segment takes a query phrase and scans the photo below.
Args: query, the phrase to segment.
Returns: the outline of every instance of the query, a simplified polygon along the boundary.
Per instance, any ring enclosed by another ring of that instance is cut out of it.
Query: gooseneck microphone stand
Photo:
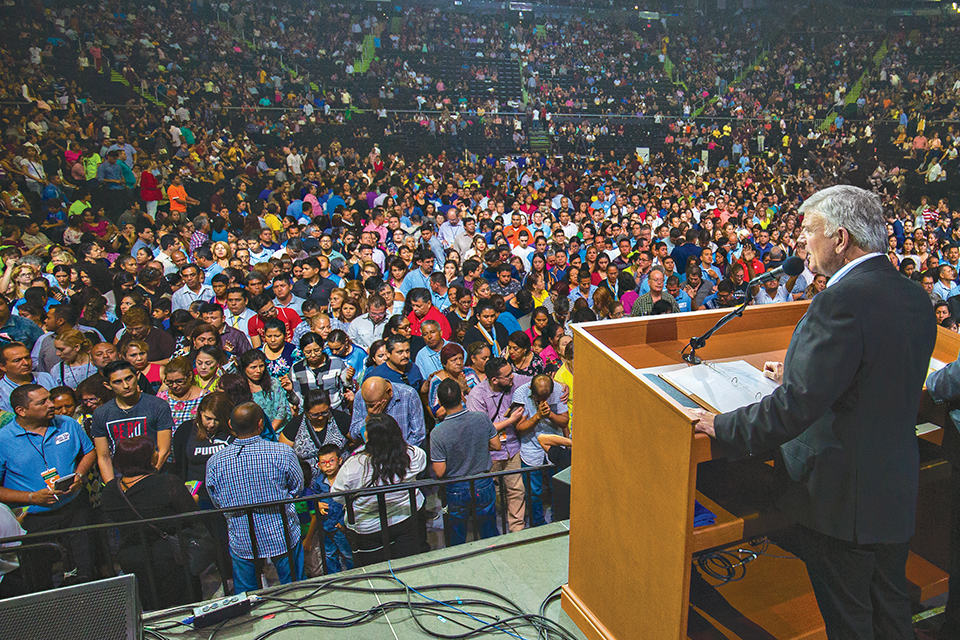
[[[741,317],[745,309],[752,299],[751,291],[752,287],[748,285],[744,302],[723,317],[707,332],[701,336],[691,338],[688,344],[681,352],[684,361],[692,365],[702,364],[702,360],[696,354],[696,350],[704,348],[707,340],[718,330],[736,317]]]

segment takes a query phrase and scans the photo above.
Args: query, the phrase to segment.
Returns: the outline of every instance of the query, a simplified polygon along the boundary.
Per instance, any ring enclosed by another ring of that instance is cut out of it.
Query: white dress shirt
[[[383,331],[389,319],[389,314],[385,314],[384,319],[379,323],[375,323],[369,318],[369,313],[365,313],[352,321],[349,326],[347,334],[353,344],[361,348],[365,351],[369,351],[371,344],[377,340],[382,339]]]
[[[224,322],[229,326],[236,329],[249,337],[248,324],[250,319],[256,315],[252,310],[246,309],[236,317],[228,308],[225,312]]]
[[[884,255],[884,254],[877,252],[873,252],[860,257],[846,264],[831,277],[829,278],[826,286],[829,287],[835,284],[851,270],[856,266],[872,258]]]

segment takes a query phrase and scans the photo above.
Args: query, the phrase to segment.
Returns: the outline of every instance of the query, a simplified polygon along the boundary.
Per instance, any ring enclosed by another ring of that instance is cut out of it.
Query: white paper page
[[[722,413],[755,403],[772,392],[778,386],[772,380],[765,378],[759,370],[744,361],[702,364],[675,371],[661,373],[660,376],[694,399],[698,399],[713,409]]]

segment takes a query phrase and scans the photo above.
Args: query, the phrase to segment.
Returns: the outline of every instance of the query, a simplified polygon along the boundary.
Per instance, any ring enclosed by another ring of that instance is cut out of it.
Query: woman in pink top
[[[316,186],[312,184],[308,188],[308,193],[303,198],[303,202],[309,202],[312,206],[313,215],[315,216],[320,214],[323,210],[319,201],[316,196]]]
[[[629,314],[632,309],[634,304],[639,296],[639,294],[635,290],[624,293],[620,298],[620,301],[622,305],[625,312]]]
[[[543,333],[550,321],[550,316],[548,311],[543,307],[537,307],[532,313],[530,329],[524,331],[530,339],[532,344]]]

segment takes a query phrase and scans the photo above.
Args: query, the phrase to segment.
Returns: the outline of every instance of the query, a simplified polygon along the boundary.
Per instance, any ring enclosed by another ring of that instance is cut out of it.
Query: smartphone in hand
[[[57,491],[64,492],[68,491],[73,484],[77,474],[73,473],[66,476],[58,479],[54,484],[54,490]]]

